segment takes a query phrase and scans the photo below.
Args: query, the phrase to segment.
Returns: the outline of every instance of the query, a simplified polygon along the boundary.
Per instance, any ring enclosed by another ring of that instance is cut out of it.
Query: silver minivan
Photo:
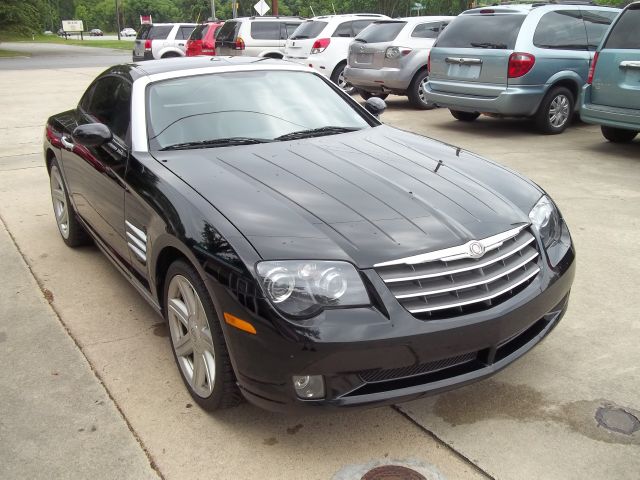
[[[472,9],[458,16],[439,37],[430,53],[429,62],[430,73],[425,92],[427,100],[439,106],[448,107],[455,118],[462,121],[473,121],[482,113],[493,115],[527,117],[533,118],[538,129],[543,133],[554,134],[563,132],[572,119],[581,89],[587,79],[590,63],[599,44],[609,26],[619,13],[620,9],[587,5],[576,5],[574,1],[569,4],[502,5]]]
[[[366,99],[374,95],[384,98],[390,93],[408,96],[410,102],[415,108],[428,109],[434,107],[425,99],[424,88],[427,78],[427,62],[429,51],[439,34],[454,17],[434,16],[422,16],[376,21],[359,33],[350,45],[348,61],[345,70],[345,80],[357,88],[362,97]]]
[[[225,22],[216,35],[216,54],[222,56],[250,56],[276,58],[283,58],[286,40],[305,19],[301,17],[274,17],[265,16],[261,17],[245,17],[232,19]]]

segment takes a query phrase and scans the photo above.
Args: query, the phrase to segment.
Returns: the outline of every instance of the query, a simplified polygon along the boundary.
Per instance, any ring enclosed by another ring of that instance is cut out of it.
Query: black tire
[[[627,143],[633,141],[639,132],[637,131],[617,128],[605,126],[601,126],[601,131],[603,136],[609,141],[615,143]]]
[[[537,128],[541,133],[550,135],[562,133],[572,121],[574,111],[575,101],[572,91],[564,87],[554,87],[544,97],[537,112],[534,117],[534,120]],[[554,114],[553,111],[558,108],[562,108],[561,117],[561,123],[556,124],[552,118]],[[566,111],[564,109],[566,104]]]
[[[64,243],[69,247],[74,248],[91,244],[92,242],[91,238],[78,219],[77,215],[68,195],[68,190],[58,164],[57,159],[53,158],[51,162],[49,173],[50,177],[50,184],[54,214],[57,226]],[[66,208],[66,222],[62,220],[60,205],[63,201],[64,205],[62,208]],[[57,183],[60,188],[55,188],[56,192],[54,192],[54,183]]]
[[[374,97],[379,98],[383,100],[387,98],[389,94],[381,93],[373,93],[358,89],[357,90],[359,94],[365,101],[369,99]]]
[[[480,114],[477,112],[469,112],[453,110],[449,109],[452,116],[456,119],[460,121],[466,122],[470,122],[474,121],[478,118]]]
[[[343,63],[338,64],[334,70],[330,78],[336,85],[340,86],[345,93],[352,95],[356,90],[354,86],[348,83],[342,86],[341,85],[341,76],[343,76],[343,73],[346,66],[346,62],[341,62]]]
[[[163,59],[168,58],[174,58],[182,56],[177,53],[173,52],[167,52],[169,53],[165,53],[161,58]]]
[[[435,106],[424,99],[423,89],[425,80],[428,79],[428,74],[427,70],[422,70],[417,72],[412,81],[407,92],[407,94],[410,104],[415,108],[424,110],[428,110],[436,108]]]
[[[193,266],[183,260],[177,260],[169,266],[165,277],[163,293],[163,314],[169,325],[170,332],[169,337],[174,358],[183,381],[194,401],[205,410],[210,412],[235,406],[241,402],[243,397],[236,384],[236,378],[233,370],[221,325],[212,300],[200,276]],[[210,395],[205,397],[198,394],[191,386],[180,365],[174,342],[174,336],[169,315],[168,299],[171,281],[178,276],[187,279],[196,293],[204,310],[212,341],[215,361],[215,372],[212,391]]]

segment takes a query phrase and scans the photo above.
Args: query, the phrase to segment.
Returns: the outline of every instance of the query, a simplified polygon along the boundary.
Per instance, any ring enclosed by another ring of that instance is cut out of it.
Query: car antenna
[[[439,159],[437,164],[434,170],[434,174],[435,172],[436,174],[439,169],[441,165],[443,165],[444,162],[440,159]]]
[[[311,9],[312,15],[315,17],[316,16],[312,6],[310,5],[309,4],[310,11]]]
[[[462,147],[456,147],[456,156],[460,157],[458,156],[460,156],[461,148]]]

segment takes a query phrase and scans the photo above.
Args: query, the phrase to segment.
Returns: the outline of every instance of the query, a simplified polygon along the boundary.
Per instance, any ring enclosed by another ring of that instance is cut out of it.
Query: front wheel
[[[91,241],[89,236],[79,221],[69,197],[68,192],[59,167],[57,160],[53,159],[51,165],[50,172],[50,187],[54,213],[57,226],[61,236],[66,245],[73,248],[89,244]]]
[[[617,128],[605,126],[601,126],[601,131],[603,136],[609,141],[615,143],[624,143],[631,142],[638,135],[638,131]]]
[[[347,94],[351,95],[355,92],[355,88],[351,83],[347,82],[345,77],[344,72],[346,66],[345,62],[337,66],[331,76],[331,80],[341,88]]]
[[[428,110],[436,107],[426,99],[426,85],[428,81],[428,72],[424,69],[416,74],[410,85],[407,93],[410,104],[414,107],[419,109]]]
[[[542,101],[537,113],[534,118],[536,125],[539,131],[544,134],[559,134],[563,132],[569,124],[574,112],[574,98],[572,93],[566,87],[555,87],[549,91]]]
[[[164,314],[169,326],[173,354],[183,380],[194,401],[207,411],[212,411],[237,405],[242,398],[235,382],[235,377],[219,320],[212,301],[202,279],[194,268],[183,260],[177,260],[169,268],[166,275],[164,293]]]
[[[450,108],[450,112],[452,116],[456,119],[460,121],[466,122],[470,122],[474,121],[478,118],[480,114],[477,112],[471,112],[452,110]]]
[[[359,94],[365,101],[371,98],[375,97],[384,100],[388,97],[388,94],[382,93],[373,93],[358,89]]]

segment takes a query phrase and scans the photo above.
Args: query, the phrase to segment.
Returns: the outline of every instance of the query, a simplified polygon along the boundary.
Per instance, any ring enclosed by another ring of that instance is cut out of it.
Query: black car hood
[[[509,170],[452,146],[383,125],[361,131],[302,140],[233,147],[154,152],[156,158],[204,197],[234,224],[264,259],[345,259],[365,269],[377,263],[462,244],[472,239],[484,238],[529,221],[528,213],[542,192],[530,182]]]

